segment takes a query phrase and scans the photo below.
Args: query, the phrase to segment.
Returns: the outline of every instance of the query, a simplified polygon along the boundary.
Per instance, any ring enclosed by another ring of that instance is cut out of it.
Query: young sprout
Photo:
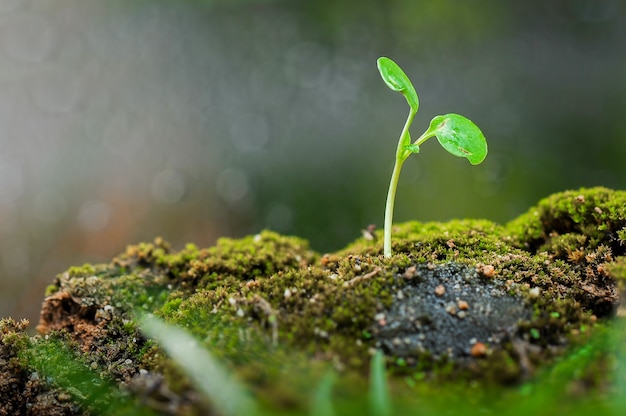
[[[413,153],[419,153],[420,147],[427,139],[436,136],[442,147],[454,156],[467,158],[472,165],[480,164],[485,158],[487,154],[487,145],[485,137],[478,127],[470,120],[463,116],[456,114],[439,115],[433,118],[427,130],[413,142],[408,131],[418,110],[419,102],[416,91],[408,77],[400,67],[391,59],[381,56],[377,61],[377,65],[382,78],[390,89],[402,93],[410,107],[408,117],[400,136],[396,152],[396,159],[392,174],[386,203],[384,229],[384,257],[391,257],[391,231],[395,196],[401,168],[405,160]]]

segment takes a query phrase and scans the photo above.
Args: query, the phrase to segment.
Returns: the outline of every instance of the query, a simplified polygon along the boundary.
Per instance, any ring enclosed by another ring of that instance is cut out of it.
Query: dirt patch
[[[30,416],[48,415],[53,416],[65,416],[84,415],[83,411],[64,390],[54,386],[45,379],[44,375],[26,366],[20,362],[20,353],[31,344],[31,340],[25,332],[29,322],[24,320],[17,322],[11,319],[2,319],[0,323],[0,415],[5,416],[25,415]]]
[[[371,331],[375,340],[390,355],[406,358],[408,365],[415,365],[423,354],[429,353],[435,361],[444,357],[461,363],[482,354],[472,353],[472,348],[478,343],[494,347],[517,336],[519,321],[531,319],[533,312],[532,307],[521,295],[512,293],[502,281],[490,279],[479,275],[476,269],[463,264],[450,263],[439,265],[412,265],[402,274],[406,284],[394,294],[391,308],[378,314]]]

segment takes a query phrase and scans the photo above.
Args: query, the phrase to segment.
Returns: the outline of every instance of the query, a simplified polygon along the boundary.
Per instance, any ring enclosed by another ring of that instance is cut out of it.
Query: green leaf
[[[409,105],[414,112],[418,112],[419,102],[418,97],[414,87],[405,72],[392,60],[386,57],[380,57],[377,61],[377,65],[380,73],[383,80],[391,90],[401,92],[406,99]]]
[[[433,118],[427,131],[424,135],[435,135],[442,147],[455,156],[467,158],[472,165],[480,164],[486,157],[488,151],[486,139],[481,131],[472,121],[465,117],[457,114],[446,114],[437,116]]]

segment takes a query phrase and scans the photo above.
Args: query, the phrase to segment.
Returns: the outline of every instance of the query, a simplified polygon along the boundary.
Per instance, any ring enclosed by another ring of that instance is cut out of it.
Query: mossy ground
[[[3,321],[3,346],[0,370],[18,374],[17,388],[23,398],[31,372],[55,371],[32,352],[58,340],[98,379],[115,387],[110,400],[138,400],[148,410],[171,414],[203,414],[211,409],[176,365],[152,342],[143,337],[136,316],[150,312],[190,331],[256,392],[257,398],[271,408],[302,409],[310,398],[310,385],[331,367],[358,393],[374,349],[386,352],[388,368],[398,395],[409,386],[409,392],[444,383],[449,391],[462,387],[517,385],[531,380],[559,358],[598,335],[619,309],[621,289],[626,278],[626,192],[597,188],[555,194],[504,226],[482,220],[464,220],[441,223],[407,223],[394,226],[393,258],[382,258],[382,238],[361,238],[339,252],[320,256],[304,240],[267,231],[240,240],[220,239],[214,247],[203,249],[190,245],[175,253],[163,240],[131,246],[108,265],[84,265],[60,274],[47,291],[38,330],[45,337],[28,338],[19,323]],[[572,382],[587,389],[597,389],[609,383],[605,370],[611,363],[601,356]],[[39,383],[42,392],[60,391],[74,415],[94,410],[63,384],[59,375],[48,383]],[[13,400],[0,413],[9,415],[19,404]],[[2,398],[10,392],[0,384]]]

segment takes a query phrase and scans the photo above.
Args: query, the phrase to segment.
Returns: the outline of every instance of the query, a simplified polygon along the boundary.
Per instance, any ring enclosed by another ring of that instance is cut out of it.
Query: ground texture
[[[591,341],[599,328],[620,314],[621,288],[626,276],[626,192],[597,188],[558,193],[543,200],[523,215],[503,226],[482,220],[462,220],[443,223],[405,223],[394,227],[393,258],[383,259],[379,233],[367,231],[351,245],[336,253],[322,255],[312,251],[304,240],[267,231],[240,240],[222,239],[214,246],[203,250],[191,245],[175,252],[162,240],[130,246],[109,264],[78,266],[58,275],[46,292],[36,336],[26,335],[27,322],[0,321],[0,415],[62,415],[137,412],[168,414],[209,414],[212,408],[185,375],[141,329],[137,317],[149,313],[194,335],[271,408],[298,410],[307,399],[307,384],[330,366],[345,379],[364,379],[374,350],[384,351],[390,377],[413,387],[416,383],[467,382],[505,386],[523,383],[575,347]],[[606,381],[583,373],[585,385],[597,387]]]

